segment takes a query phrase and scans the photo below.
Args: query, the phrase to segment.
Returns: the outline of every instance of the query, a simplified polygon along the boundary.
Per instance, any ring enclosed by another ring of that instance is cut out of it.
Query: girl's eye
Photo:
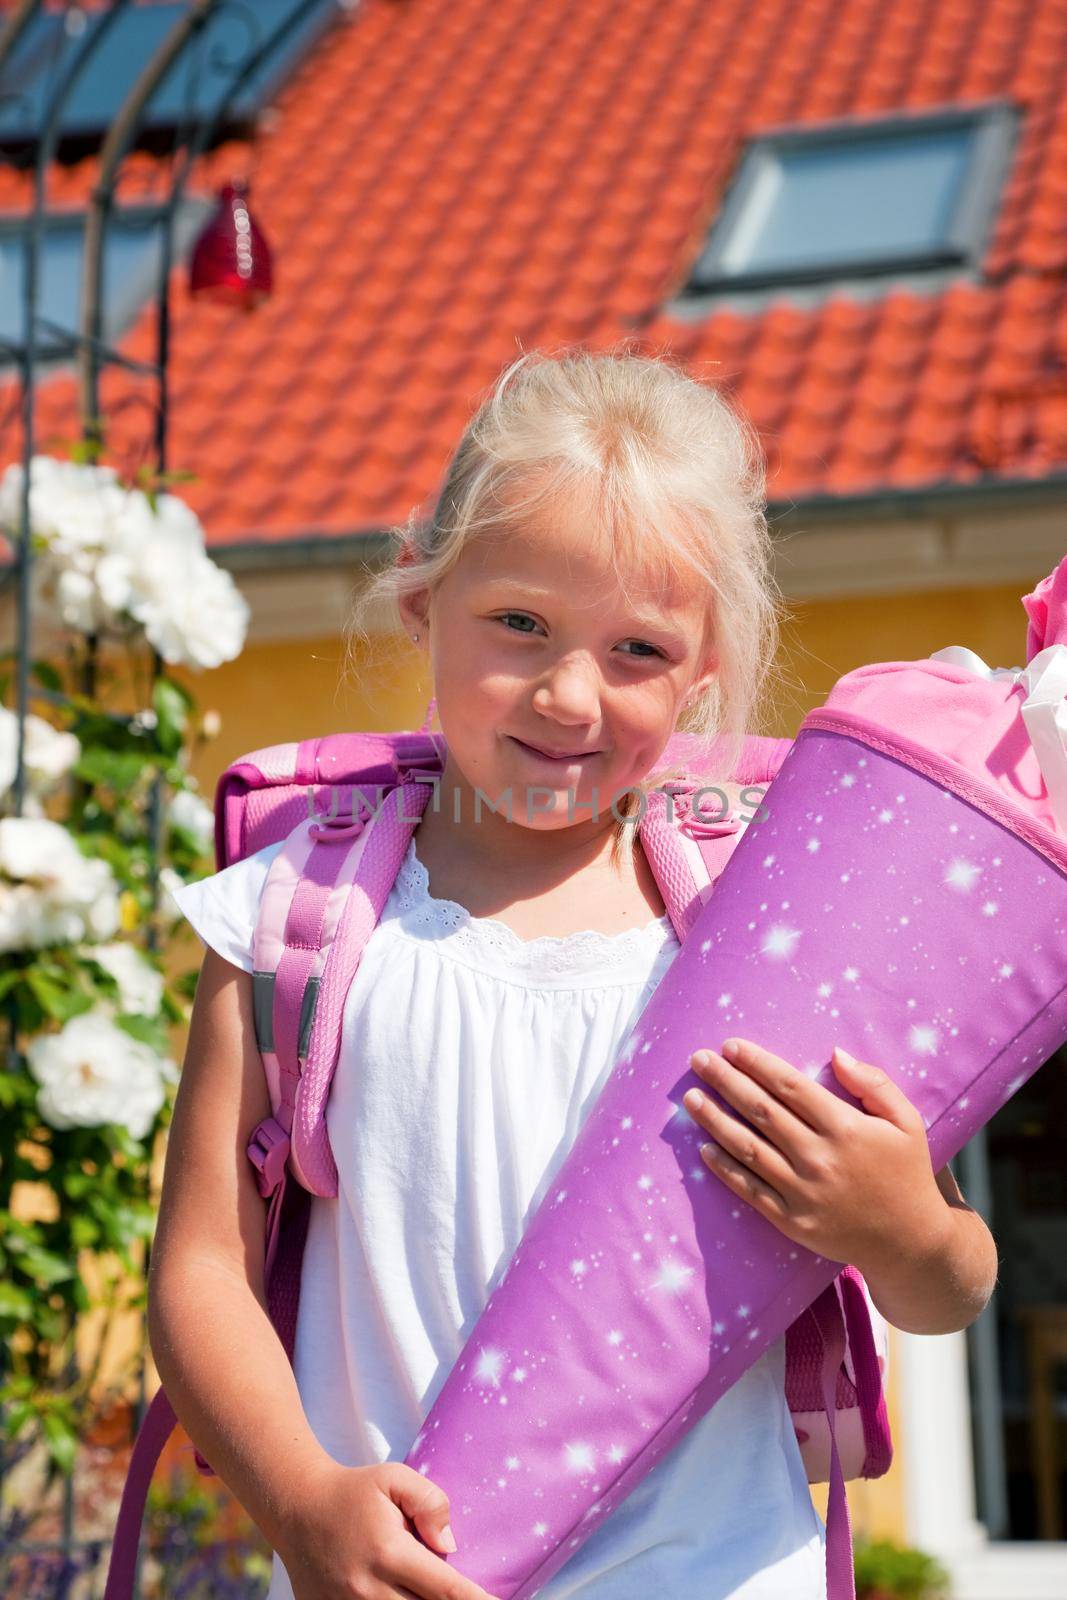
[[[653,656],[663,656],[664,653],[657,647],[649,645],[646,641],[632,640],[626,642],[640,646],[642,650],[650,650]],[[640,659],[647,659],[649,658],[641,655]]]
[[[531,624],[534,629],[537,625],[533,618],[527,614],[518,612],[509,612],[501,615],[498,619],[511,631],[529,634],[529,629],[510,627],[510,620],[516,618]],[[643,653],[646,651],[651,652],[651,656],[664,657],[664,652],[658,648],[640,640],[630,640],[625,643],[637,645],[642,653],[638,655],[637,659],[648,659],[651,658]]]

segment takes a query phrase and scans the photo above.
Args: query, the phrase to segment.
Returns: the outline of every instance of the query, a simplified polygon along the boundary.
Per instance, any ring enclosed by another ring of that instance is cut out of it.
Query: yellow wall
[[[772,731],[792,737],[804,713],[821,703],[839,676],[863,664],[880,661],[920,659],[950,645],[966,645],[992,666],[1024,666],[1027,619],[1019,600],[1020,586],[1016,584],[980,589],[954,589],[928,593],[857,597],[853,599],[793,603],[794,620],[784,627],[781,665],[798,688],[781,710],[781,726]]]

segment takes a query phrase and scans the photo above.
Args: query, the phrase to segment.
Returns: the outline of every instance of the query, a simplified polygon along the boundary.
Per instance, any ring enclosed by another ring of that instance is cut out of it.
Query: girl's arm
[[[911,1250],[902,1242],[896,1249],[887,1249],[861,1268],[875,1306],[890,1324],[904,1331],[923,1334],[939,1334],[962,1330],[975,1321],[987,1305],[995,1289],[1000,1262],[994,1238],[980,1214],[966,1202],[948,1165],[934,1175],[943,1204],[931,1203],[926,1226],[918,1232]]]
[[[188,1434],[276,1547],[298,1506],[304,1483],[330,1462],[306,1421],[289,1360],[267,1314],[263,1272],[266,1208],[244,1149],[251,1131],[271,1110],[254,1030],[251,977],[208,948],[197,987],[187,1051],[170,1130],[159,1217],[149,1272],[148,1327],[153,1356],[172,1404]]]

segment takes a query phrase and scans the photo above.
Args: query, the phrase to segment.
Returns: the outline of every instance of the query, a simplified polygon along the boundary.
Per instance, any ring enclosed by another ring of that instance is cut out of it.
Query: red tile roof
[[[725,382],[762,432],[774,501],[1050,475],[1067,467],[1067,325],[1067,6],[1060,0],[594,0],[565,7],[525,0],[363,0],[307,56],[284,90],[255,151],[251,205],[275,252],[276,294],[251,316],[189,302],[182,270],[175,275],[170,464],[196,470],[200,480],[182,489],[204,518],[212,544],[348,534],[401,518],[431,495],[479,394],[520,350],[579,342],[596,349],[630,336],[636,349],[673,352],[705,379]],[[788,289],[766,307],[681,321],[660,308],[685,283],[747,139],[765,129],[993,101],[1015,102],[1022,124],[982,268],[982,283],[960,280],[928,294],[899,283],[867,300],[836,291],[814,307],[789,304]],[[40,392],[40,438],[75,432],[72,384],[56,379]],[[112,438],[122,460],[150,452],[150,412],[142,404],[117,413]],[[54,206],[78,206],[94,179],[93,161],[49,174]],[[142,154],[126,163],[121,195],[132,200],[159,182],[160,168]],[[198,193],[246,167],[236,144],[202,163]],[[27,207],[26,179],[0,167],[0,213]],[[153,358],[152,317],[147,314],[123,344],[135,357]],[[131,380],[112,369],[102,385],[106,408],[130,396]],[[0,460],[12,460],[20,448],[9,427]]]

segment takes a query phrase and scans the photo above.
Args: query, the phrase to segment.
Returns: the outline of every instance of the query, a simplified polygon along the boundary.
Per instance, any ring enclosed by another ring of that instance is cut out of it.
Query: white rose
[[[60,460],[46,456],[35,456],[30,463],[30,526],[33,533],[46,539],[54,552],[65,556],[81,550],[103,549],[109,541],[109,528],[124,493],[113,468]],[[14,534],[21,527],[22,464],[15,464],[5,473],[0,501],[0,519]]]
[[[157,495],[155,512],[145,495],[132,490],[115,520],[110,550],[97,566],[97,580],[103,600],[115,613],[124,612],[144,627],[148,639],[168,663],[204,668],[235,658],[243,646],[250,609],[229,573],[215,564],[206,553],[204,532],[196,513],[175,495]]]
[[[53,787],[70,771],[81,755],[81,745],[76,736],[68,731],[58,730],[45,720],[30,713],[27,718],[26,735],[26,758],[31,777],[39,787]]]
[[[29,783],[38,793],[53,788],[72,767],[80,755],[80,743],[73,734],[57,730],[43,719],[30,712],[26,717],[24,755]],[[0,707],[0,795],[12,788],[15,782],[17,758],[18,720],[16,714],[5,707]]]
[[[87,882],[84,886],[86,896],[82,909],[86,937],[95,941],[110,939],[119,929],[121,917],[117,884],[112,895],[101,893]],[[93,865],[107,865],[99,861]]]
[[[48,886],[60,886],[66,874],[80,875],[83,866],[89,864],[68,831],[58,823],[46,819],[0,818],[0,872],[15,880],[36,882]]]
[[[65,627],[83,633],[99,632],[112,618],[112,613],[92,577],[72,566],[55,573],[52,587],[53,607]]]
[[[83,633],[98,632],[117,623],[116,615],[101,594],[95,578],[96,557],[91,553],[79,552],[71,557],[61,557],[52,550],[46,549],[36,555],[33,562],[32,585],[32,603],[42,615],[58,621],[66,628]]]
[[[38,887],[28,884],[11,885],[0,881],[0,951],[42,948],[50,944],[69,942],[85,936],[84,921],[74,913],[56,905]]]
[[[168,817],[171,824],[192,835],[202,853],[206,853],[211,849],[214,838],[214,812],[201,797],[190,790],[181,790],[174,794],[168,806]]]
[[[102,605],[115,616],[129,610],[135,594],[134,581],[134,566],[125,551],[111,551],[100,557],[95,566],[95,582]]]
[[[97,941],[110,938],[119,927],[119,887],[106,861],[84,857],[71,836],[61,825],[45,818],[13,817],[0,819],[0,873],[14,882],[16,893],[4,895],[10,913],[7,918],[0,916],[0,949],[37,948],[56,942],[71,942],[87,937]]]
[[[142,596],[131,609],[145,628],[147,637],[168,663],[188,665],[197,669],[210,669],[236,657],[243,647],[251,609],[229,573],[204,556],[178,563],[168,575],[168,581],[145,584]]]
[[[0,795],[6,794],[14,785],[17,767],[17,719],[16,714],[0,706]],[[27,728],[27,747],[25,752],[28,766],[28,725]]]
[[[72,1019],[57,1033],[41,1035],[32,1040],[26,1049],[28,1068],[40,1085],[37,1102],[40,1115],[53,1127],[124,1125],[133,1137],[142,1138],[149,1132],[164,1100],[163,1073],[172,1071],[173,1063],[164,1064],[149,1046],[134,1039],[99,1012],[87,1012]]]
[[[96,946],[85,952],[115,978],[119,991],[119,1007],[122,1012],[154,1017],[158,1014],[162,1000],[164,983],[162,976],[137,948],[128,943],[119,941]]]

